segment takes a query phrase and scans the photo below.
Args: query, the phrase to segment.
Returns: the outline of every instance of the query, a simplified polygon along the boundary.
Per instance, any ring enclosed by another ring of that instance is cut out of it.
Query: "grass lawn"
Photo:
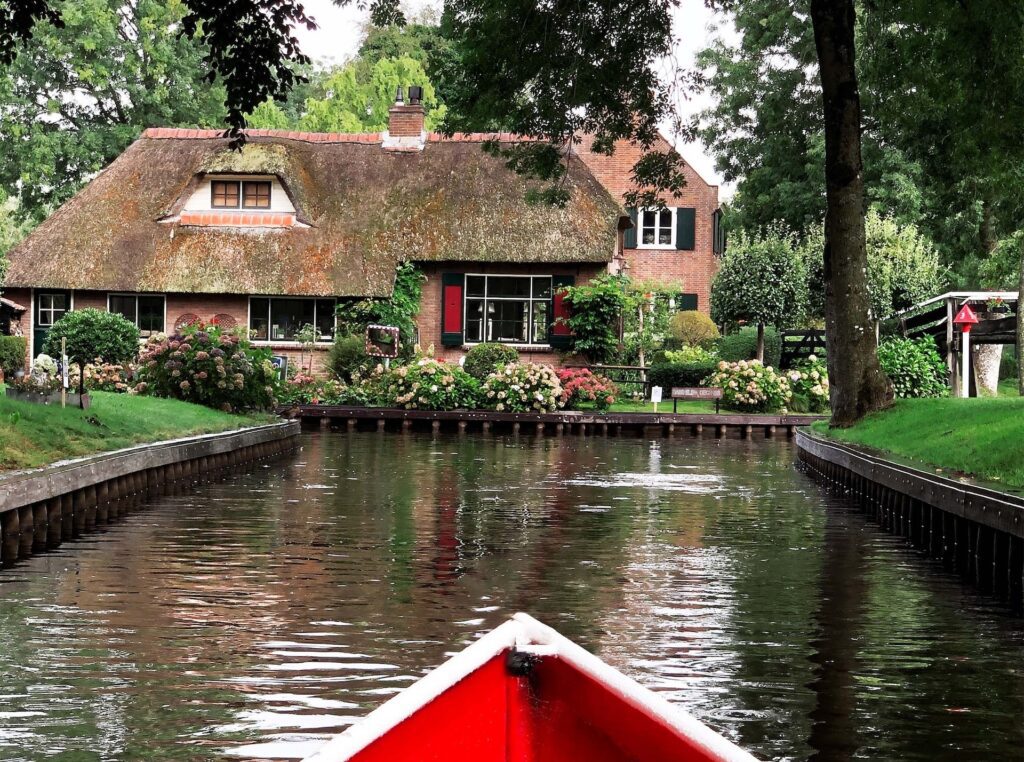
[[[925,399],[901,400],[890,410],[872,415],[850,429],[829,431],[825,422],[814,424],[817,431],[843,441],[867,446],[892,453],[947,472],[958,472],[1001,483],[1009,487],[1024,488],[1024,398],[1009,397],[970,399]]]
[[[126,447],[141,443],[227,430],[269,422],[274,419],[269,415],[252,416],[233,415],[180,401],[100,392],[92,392],[93,405],[87,411],[15,401],[5,397],[0,385],[0,471],[42,466],[58,460]]]
[[[616,413],[655,413],[654,404],[648,401],[624,401],[617,402],[611,406],[609,412]],[[715,406],[713,401],[687,401],[679,400],[678,407],[678,413],[715,413]],[[658,406],[657,411],[662,414],[667,413],[672,413],[672,400],[663,400]]]

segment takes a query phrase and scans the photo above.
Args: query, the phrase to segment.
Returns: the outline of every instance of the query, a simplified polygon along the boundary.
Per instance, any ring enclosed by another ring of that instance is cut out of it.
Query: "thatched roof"
[[[245,149],[238,153],[215,131],[151,129],[11,252],[7,286],[131,291],[319,295],[390,295],[398,261],[607,262],[612,258],[621,210],[578,158],[570,161],[571,202],[563,209],[526,203],[527,181],[481,150],[482,134],[445,139],[432,135],[421,152],[393,152],[382,149],[379,136],[252,131]],[[194,227],[176,221],[182,205],[205,172],[276,174],[293,198],[301,225],[285,229]]]

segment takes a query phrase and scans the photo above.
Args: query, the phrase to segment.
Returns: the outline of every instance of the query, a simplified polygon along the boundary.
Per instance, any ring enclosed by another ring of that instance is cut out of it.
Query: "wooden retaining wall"
[[[349,430],[408,431],[416,430],[465,432],[469,431],[547,434],[674,436],[687,433],[697,436],[744,438],[786,436],[794,436],[797,429],[824,418],[814,415],[677,414],[667,413],[608,413],[565,411],[554,413],[503,413],[483,410],[461,411],[437,411],[345,406],[305,405],[278,410],[282,416],[319,424],[322,428],[343,427]]]
[[[1017,610],[1024,608],[1024,497],[949,478],[891,461],[861,449],[832,441],[805,430],[799,430],[796,437],[798,456],[812,476],[832,489],[856,496],[863,510],[885,530],[905,538],[910,544],[942,562],[947,569],[957,571],[984,591],[1006,600]]]
[[[44,468],[18,472],[0,477],[0,566],[7,567],[36,553],[55,548],[67,541],[117,520],[152,496],[190,488],[195,484],[246,468],[293,450],[297,447],[300,428],[297,422],[283,422],[236,431],[192,437],[133,447],[55,464]]]

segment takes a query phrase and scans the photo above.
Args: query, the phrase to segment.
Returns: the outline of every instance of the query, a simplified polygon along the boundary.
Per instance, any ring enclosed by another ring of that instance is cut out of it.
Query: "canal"
[[[310,433],[291,459],[180,495],[161,498],[124,521],[0,574],[0,760],[124,760],[286,759],[300,757],[518,609],[534,614],[765,759],[1024,760],[1024,624],[872,526],[845,501],[830,496],[794,468],[791,444],[771,442]]]

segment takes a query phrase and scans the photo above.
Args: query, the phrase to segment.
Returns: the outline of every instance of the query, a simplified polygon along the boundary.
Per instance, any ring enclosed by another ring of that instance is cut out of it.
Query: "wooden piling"
[[[0,564],[5,568],[12,566],[18,560],[20,547],[20,515],[18,510],[10,510],[0,514]]]

